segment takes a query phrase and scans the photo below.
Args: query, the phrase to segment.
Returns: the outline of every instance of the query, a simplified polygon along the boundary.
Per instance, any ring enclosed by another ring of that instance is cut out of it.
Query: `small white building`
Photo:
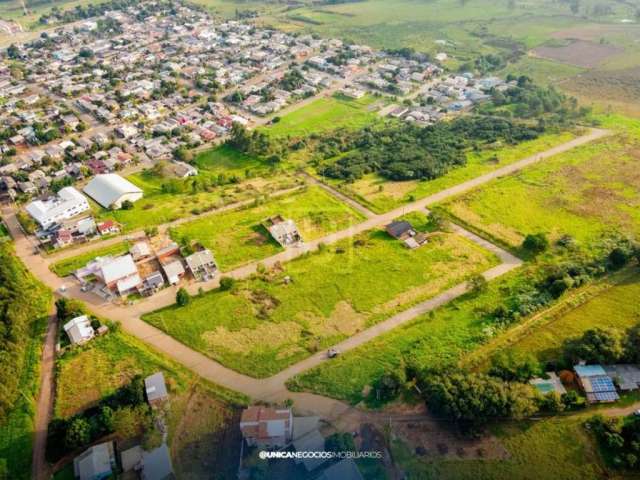
[[[47,229],[60,222],[71,218],[90,209],[88,201],[80,192],[73,187],[65,187],[60,190],[56,196],[43,201],[39,200],[33,201],[26,206],[26,210],[43,229]]]
[[[114,445],[113,441],[111,441],[92,446],[74,459],[74,474],[77,479],[82,480],[96,480],[111,477],[113,471],[116,467],[116,458]]]
[[[121,208],[123,202],[127,200],[131,202],[135,202],[143,197],[143,191],[132,183],[117,174],[102,174],[94,177],[84,188],[84,192],[104,208]]]
[[[63,327],[72,344],[74,345],[86,343],[94,337],[95,333],[91,325],[91,321],[87,315],[82,315],[74,318],[68,322]]]

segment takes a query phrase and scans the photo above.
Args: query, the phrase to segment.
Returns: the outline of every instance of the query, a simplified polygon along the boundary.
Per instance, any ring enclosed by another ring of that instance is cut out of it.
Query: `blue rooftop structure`
[[[574,370],[578,376],[583,377],[589,377],[594,376],[607,375],[604,369],[601,365],[574,365]]]

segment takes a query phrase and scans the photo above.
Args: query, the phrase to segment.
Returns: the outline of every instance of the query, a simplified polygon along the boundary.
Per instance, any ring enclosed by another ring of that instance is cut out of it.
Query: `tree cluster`
[[[586,424],[596,437],[601,448],[608,453],[607,457],[611,458],[614,465],[619,468],[634,470],[640,470],[640,417],[633,415],[626,417],[620,417],[606,418],[599,414],[589,418]]]
[[[439,122],[431,126],[423,127],[407,124],[390,124],[382,128],[368,127],[356,133],[334,132],[324,137],[317,148],[319,154],[325,159],[340,156],[335,162],[325,164],[320,167],[320,173],[328,177],[353,181],[368,173],[376,173],[391,180],[428,180],[442,176],[451,169],[466,164],[466,150],[498,141],[513,143],[536,138],[540,134],[539,130],[504,119],[497,119],[478,116],[458,117],[450,122]]]

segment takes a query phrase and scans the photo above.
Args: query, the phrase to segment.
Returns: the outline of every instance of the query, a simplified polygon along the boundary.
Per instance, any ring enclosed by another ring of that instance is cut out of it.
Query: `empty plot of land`
[[[172,230],[172,237],[179,242],[197,241],[214,252],[221,270],[227,270],[246,263],[273,255],[283,249],[270,237],[266,229],[262,226],[262,222],[271,216],[280,215],[295,222],[303,240],[308,241],[316,239],[333,232],[342,230],[363,220],[364,216],[359,212],[344,204],[319,187],[313,186],[307,189],[282,198],[268,200],[250,207],[208,216],[185,223]]]
[[[165,331],[182,342],[234,369],[252,376],[268,376],[326,346],[334,344],[398,312],[427,299],[461,282],[471,274],[481,272],[498,263],[494,255],[458,235],[439,233],[417,250],[410,250],[381,230],[373,230],[357,237],[339,242],[333,246],[277,267],[254,278],[239,282],[231,291],[215,291],[197,297],[186,307],[172,306],[144,316],[144,320]]]
[[[563,46],[541,46],[533,49],[533,53],[538,56],[544,58],[581,67],[590,68],[596,67],[612,56],[622,52],[621,48],[611,45],[595,43],[581,40],[574,40]]]
[[[564,153],[514,175],[500,179],[445,203],[444,208],[461,222],[512,246],[519,246],[527,234],[541,232],[547,234],[552,242],[568,234],[584,246],[596,245],[601,237],[618,231],[632,235],[640,232],[640,199],[637,194],[640,184],[640,177],[637,166],[640,159],[640,146],[637,139],[637,133],[640,129],[640,122],[613,116],[602,119],[618,130],[618,134]]]

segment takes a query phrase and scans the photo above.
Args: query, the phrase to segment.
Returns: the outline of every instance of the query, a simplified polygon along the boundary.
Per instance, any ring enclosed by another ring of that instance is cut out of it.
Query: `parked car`
[[[340,353],[338,349],[334,348],[332,348],[328,350],[327,354],[328,358],[333,358],[337,357]]]

